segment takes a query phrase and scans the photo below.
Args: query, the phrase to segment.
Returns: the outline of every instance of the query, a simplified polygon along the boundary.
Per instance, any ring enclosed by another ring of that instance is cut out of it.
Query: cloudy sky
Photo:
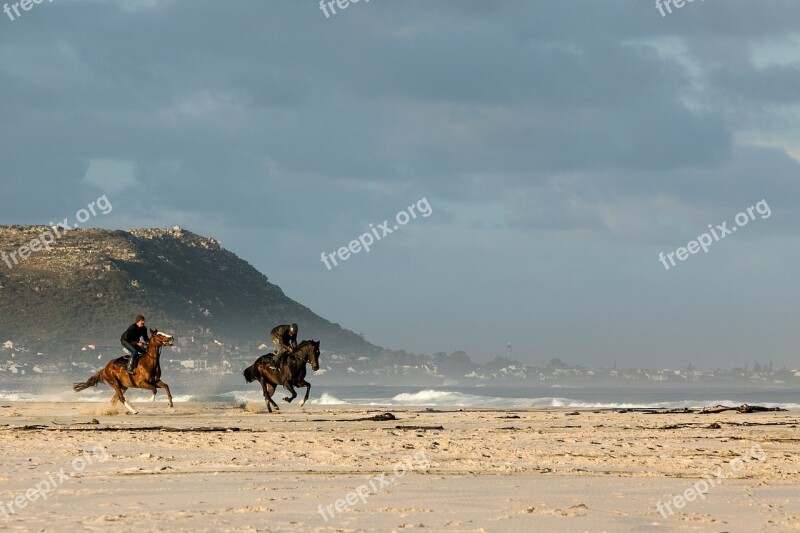
[[[800,1],[709,0],[689,3],[664,15],[648,0],[569,1],[365,0],[326,15],[316,0],[56,0],[0,16],[0,223],[43,224],[64,219],[104,193],[114,209],[84,225],[113,228],[180,226],[213,238],[266,274],[292,298],[377,344],[422,353],[464,350],[480,362],[503,354],[511,341],[515,358],[541,364],[553,357],[584,365],[731,367],[759,361],[800,368],[800,329],[797,325],[800,203]],[[424,198],[432,209],[329,270],[321,260],[369,230]],[[724,221],[730,229],[736,215],[763,200],[770,209],[768,218],[753,210],[746,226],[681,261],[675,251]],[[658,258],[673,252],[669,271]]]

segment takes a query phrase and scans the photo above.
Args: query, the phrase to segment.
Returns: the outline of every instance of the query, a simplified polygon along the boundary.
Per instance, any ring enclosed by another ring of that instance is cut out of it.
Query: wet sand
[[[269,415],[263,405],[180,403],[173,409],[133,397],[139,415],[128,415],[99,403],[6,403],[0,406],[0,502],[0,529],[48,531],[103,530],[240,531],[546,531],[800,531],[800,456],[797,412],[694,414],[653,414],[547,408],[509,409],[391,408],[396,420],[354,421],[388,411],[371,407],[282,404],[282,412]]]

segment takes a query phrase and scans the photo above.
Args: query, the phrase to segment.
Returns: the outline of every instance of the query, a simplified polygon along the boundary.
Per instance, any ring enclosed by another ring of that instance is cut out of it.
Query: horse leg
[[[121,389],[121,385],[116,377],[112,374],[110,378],[106,380],[108,384],[114,392],[114,395],[111,399],[109,404],[114,405],[123,398],[123,392]]]
[[[272,397],[274,395],[275,391],[275,385],[272,385],[274,384],[267,382],[267,386],[269,401],[275,409],[277,411],[281,410],[280,409],[277,403],[276,404]]]
[[[307,381],[303,380],[298,386],[307,388],[306,389],[305,396],[299,405],[302,407],[305,404],[309,397],[311,387],[309,383]]]
[[[137,384],[136,388],[140,388],[148,390],[152,393],[152,397],[148,400],[150,401],[154,401],[157,392],[157,388],[152,384],[147,382],[142,381]]]
[[[272,414],[271,399],[271,395],[268,389],[268,385],[266,380],[262,376],[259,380],[262,387],[263,395],[268,408],[268,412]]]
[[[120,401],[124,401],[124,394],[127,392],[128,388],[120,382],[119,384],[121,393],[118,399]]]
[[[291,383],[287,382],[284,386],[292,395],[291,397],[285,397],[282,399],[288,403],[292,403],[290,402],[297,397],[297,394],[293,387]]]
[[[138,410],[137,412],[123,397],[123,403],[130,413],[131,414],[138,414]]]
[[[119,385],[121,393],[121,394],[117,395],[116,391],[114,396],[111,400],[111,404],[114,405],[120,401],[127,390],[127,388],[120,384]],[[113,384],[112,387],[113,389]]]
[[[116,396],[123,404],[128,410],[130,414],[138,414],[138,412],[129,404],[125,398],[123,389],[127,391],[127,387],[123,387],[118,378],[114,380],[110,380],[110,384],[115,391],[116,392]]]
[[[156,383],[156,386],[165,389],[167,396],[168,401],[168,405],[171,409],[173,407],[173,403],[171,393],[169,387],[166,383],[159,379]],[[154,400],[156,395],[154,391],[152,399]]]
[[[121,402],[132,416],[138,413],[125,399],[125,392],[126,388],[120,383],[119,378],[116,379],[109,379],[108,383],[114,391],[114,396],[111,400],[111,405],[115,405],[117,402]]]

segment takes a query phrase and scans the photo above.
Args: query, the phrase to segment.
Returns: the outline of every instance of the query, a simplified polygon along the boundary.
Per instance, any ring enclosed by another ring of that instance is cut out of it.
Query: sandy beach
[[[282,412],[269,415],[261,404],[181,403],[171,410],[163,402],[134,401],[141,414],[132,417],[101,403],[43,403],[9,402],[0,406],[2,456],[0,528],[15,531],[156,531],[402,531],[410,529],[436,531],[800,531],[798,412],[691,414],[657,414],[548,408],[536,409],[391,408],[281,404]],[[381,420],[388,411],[397,419]]]

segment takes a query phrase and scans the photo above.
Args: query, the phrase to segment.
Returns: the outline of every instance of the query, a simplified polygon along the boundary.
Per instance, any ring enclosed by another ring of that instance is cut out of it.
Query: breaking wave
[[[317,398],[313,391],[308,403],[316,405],[422,406],[485,407],[503,408],[524,407],[547,407],[581,409],[621,409],[654,408],[670,409],[693,408],[716,405],[737,406],[745,403],[767,407],[780,407],[790,409],[800,409],[795,394],[772,394],[768,391],[746,393],[719,398],[711,390],[699,396],[697,392],[684,394],[675,390],[665,397],[653,398],[651,391],[645,390],[615,398],[616,394],[609,395],[607,391],[597,394],[585,391],[574,391],[579,398],[559,396],[524,396],[524,392],[516,391],[516,395],[502,396],[474,393],[487,391],[480,388],[455,390],[424,389],[412,391],[389,387],[372,387],[365,389],[338,387],[333,392],[324,392]],[[113,393],[108,387],[85,390],[79,394],[61,388],[50,390],[0,390],[0,402],[61,402],[104,403],[109,401]],[[192,394],[176,394],[173,399],[177,403],[195,402],[228,403],[239,404],[253,402],[264,402],[262,392],[257,389],[211,392],[196,391]],[[150,393],[144,390],[130,389],[126,394],[130,401],[137,402],[149,399]],[[166,395],[160,390],[155,402],[166,402]],[[276,400],[286,395],[286,391],[276,392]],[[304,393],[303,389],[298,389],[300,399]],[[565,388],[558,392],[569,392]]]
[[[552,407],[598,409],[664,408],[665,409],[694,408],[720,404],[730,406],[736,406],[751,402],[727,399],[715,400],[684,400],[657,402],[597,402],[559,397],[510,398],[476,395],[462,392],[428,389],[412,393],[403,393],[395,395],[387,404],[394,405],[426,406],[501,407]],[[780,407],[792,409],[800,409],[800,404],[792,403],[788,404],[784,403],[758,402],[764,407]]]

